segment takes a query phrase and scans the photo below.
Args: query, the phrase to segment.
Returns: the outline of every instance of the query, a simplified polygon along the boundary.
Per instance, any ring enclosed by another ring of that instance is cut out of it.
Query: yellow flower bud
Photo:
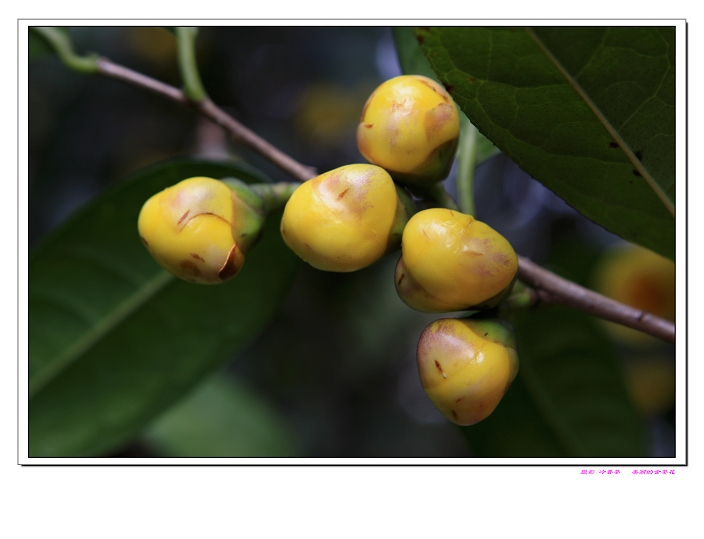
[[[641,413],[647,416],[663,415],[675,405],[675,366],[673,358],[669,358],[665,355],[651,352],[650,354],[638,354],[624,365],[624,371],[626,386],[634,403]]]
[[[675,263],[645,248],[634,245],[627,245],[614,248],[606,252],[596,267],[593,279],[595,290],[612,299],[671,321],[675,319]],[[634,345],[649,345],[658,341],[654,337],[630,328],[610,322],[602,321],[612,335],[619,340]]]
[[[179,278],[195,283],[208,284],[222,283],[237,274],[244,264],[245,254],[256,240],[264,219],[262,213],[243,200],[236,192],[223,182],[211,178],[195,177],[183,181],[151,197],[144,205],[139,215],[138,228],[141,239],[155,260],[163,267]]]
[[[444,179],[449,173],[457,146],[460,130],[459,114],[451,97],[443,87],[431,79],[417,75],[404,75],[386,81],[375,90],[366,102],[357,131],[357,141],[359,150],[368,161],[384,168],[399,182],[415,185],[428,185]]]
[[[441,319],[430,324],[422,333],[418,343],[417,362],[421,382],[426,393],[432,402],[447,419],[459,425],[473,425],[489,416],[495,409],[517,375],[519,362],[516,350],[513,328],[507,323],[498,319],[469,319]]]
[[[398,247],[403,227],[407,221],[409,212],[402,199],[405,195],[395,185],[388,173],[380,167],[366,164],[354,164],[344,166],[325,173],[300,185],[293,194],[286,205],[281,224],[281,234],[286,244],[302,259],[315,268],[327,271],[344,272],[356,271],[373,263],[392,250]]]
[[[447,312],[480,308],[494,307],[504,298],[515,278],[518,268],[518,258],[510,243],[492,228],[468,215],[445,208],[434,208],[419,212],[411,218],[404,229],[402,241],[402,256],[396,269],[395,282],[400,298],[414,309],[426,312]]]

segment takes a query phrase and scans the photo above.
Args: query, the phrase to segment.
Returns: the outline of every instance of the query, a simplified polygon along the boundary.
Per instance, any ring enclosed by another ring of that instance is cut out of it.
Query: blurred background
[[[483,454],[483,448],[467,431],[447,422],[425,396],[417,375],[414,350],[422,329],[439,316],[412,312],[396,295],[391,275],[399,254],[390,255],[371,267],[352,274],[324,273],[303,265],[273,324],[227,367],[157,419],[141,436],[107,456],[466,457]],[[378,84],[401,73],[390,28],[377,27],[205,27],[198,36],[198,57],[203,82],[211,98],[231,115],[299,161],[323,172],[348,163],[364,162],[356,146],[355,131],[364,102]],[[29,78],[29,225],[30,249],[87,202],[141,168],[168,158],[199,155],[215,159],[244,160],[279,182],[292,179],[252,152],[228,142],[220,129],[184,107],[124,83],[68,71],[40,42],[31,40]],[[475,187],[476,217],[503,234],[520,254],[582,284],[670,319],[674,318],[674,265],[626,243],[578,214],[500,153],[478,166]],[[648,456],[674,456],[674,346],[593,320],[594,331],[606,339],[618,358],[618,376],[643,432]],[[84,28],[70,29],[77,52],[96,52],[120,64],[180,87],[174,36],[165,28]],[[533,339],[546,340],[561,329],[553,326]],[[445,186],[454,193],[454,168]],[[521,447],[519,434],[505,447]],[[521,451],[505,450],[501,456],[515,456]]]

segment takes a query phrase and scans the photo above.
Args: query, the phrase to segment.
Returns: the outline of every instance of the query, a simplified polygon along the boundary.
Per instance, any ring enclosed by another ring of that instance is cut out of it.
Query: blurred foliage
[[[258,394],[244,383],[231,376],[216,375],[202,383],[194,392],[172,407],[145,432],[144,439],[158,454],[169,457],[283,457],[298,456],[297,444],[290,428],[265,397]]]
[[[436,317],[409,310],[396,295],[392,278],[397,255],[390,255],[373,266],[352,274],[322,273],[303,264],[272,321],[238,355],[231,351],[224,371],[204,383],[118,447],[103,448],[106,456],[195,456],[416,457],[630,455],[671,456],[674,452],[674,425],[668,381],[654,403],[644,406],[642,396],[656,391],[638,390],[628,366],[638,355],[652,354],[673,364],[674,348],[657,342],[635,352],[628,344],[613,341],[582,313],[563,314],[546,309],[516,317],[520,354],[525,350],[525,366],[492,417],[464,430],[448,423],[425,397],[415,367],[415,346],[422,329]],[[228,143],[221,132],[186,108],[143,90],[108,79],[75,74],[34,44],[29,73],[29,238],[32,249],[83,206],[101,211],[100,194],[120,186],[139,169],[168,158],[205,155],[230,163],[247,163],[275,181],[290,181],[289,177],[250,150]],[[401,73],[391,29],[375,27],[241,27],[207,27],[200,30],[197,49],[203,83],[213,100],[250,128],[298,160],[323,171],[363,160],[356,147],[355,130],[365,99],[380,82]],[[501,154],[480,164],[475,179],[476,216],[506,237],[519,252],[580,283],[589,285],[592,271],[604,250],[623,241],[581,216]],[[81,28],[69,29],[77,52],[93,52],[180,87],[172,33],[163,28]],[[137,242],[136,223],[123,236]],[[445,184],[454,193],[454,170]],[[246,312],[246,305],[234,304],[230,308]],[[273,219],[270,232],[275,235],[278,223]],[[30,311],[30,326],[39,322]]]

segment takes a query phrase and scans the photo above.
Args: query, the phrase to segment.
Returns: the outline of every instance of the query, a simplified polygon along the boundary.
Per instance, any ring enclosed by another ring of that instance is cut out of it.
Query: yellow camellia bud
[[[365,104],[357,131],[357,141],[359,150],[368,161],[384,168],[398,181],[412,185],[430,185],[446,178],[450,170],[459,139],[460,127],[459,115],[453,100],[444,88],[430,78],[417,75],[404,75],[386,81],[375,90]]]
[[[402,240],[402,256],[396,268],[395,281],[398,294],[405,303],[417,310],[427,312],[446,312],[495,307],[509,292],[518,270],[518,258],[510,243],[492,228],[468,215],[445,208],[434,208],[419,212],[410,219],[404,230]]]
[[[514,330],[509,324],[499,319],[468,319],[441,319],[430,324],[422,333],[418,343],[417,362],[421,382],[426,393],[432,402],[447,419],[459,425],[473,425],[486,418],[493,412],[517,375],[519,362],[516,352]]]
[[[674,322],[675,310],[675,263],[651,251],[635,245],[627,245],[607,251],[596,267],[593,279],[595,290],[608,297],[630,306]],[[636,345],[645,345],[657,342],[655,338],[639,331],[609,322],[604,322],[610,333],[620,340]]]
[[[670,410],[675,404],[675,365],[673,359],[663,355],[651,354],[653,355],[638,355],[624,364],[624,371],[626,386],[636,407],[646,416],[662,415]]]
[[[163,267],[179,278],[195,283],[208,284],[222,283],[237,274],[244,263],[245,254],[258,237],[264,218],[263,212],[235,190],[222,181],[204,177],[194,177],[183,181],[151,197],[144,205],[139,215],[138,228],[141,239],[155,260]]]
[[[281,234],[286,244],[302,259],[315,268],[327,271],[344,272],[356,271],[373,263],[398,246],[404,226],[408,219],[410,198],[396,186],[387,172],[380,167],[366,164],[353,164],[334,169],[300,185],[293,194],[286,205],[281,224]]]

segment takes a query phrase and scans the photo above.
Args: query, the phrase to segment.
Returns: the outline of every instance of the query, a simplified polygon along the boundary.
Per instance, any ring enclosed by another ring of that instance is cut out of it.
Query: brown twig
[[[132,84],[152,91],[189,107],[221,126],[236,142],[252,149],[271,162],[298,180],[304,182],[314,177],[318,174],[315,169],[301,164],[241,124],[207,98],[197,103],[191,102],[181,90],[117,64],[106,58],[97,59],[97,70],[100,74]]]
[[[544,303],[561,304],[578,309],[599,317],[649,334],[671,343],[675,343],[675,327],[673,323],[649,313],[626,305],[606,297],[591,290],[584,288],[541,267],[524,257],[519,257],[519,265],[518,278],[533,288],[538,300]]]
[[[519,257],[519,266],[518,277],[532,288],[538,300],[544,303],[561,304],[576,308],[594,315],[649,334],[671,343],[675,342],[675,327],[673,323],[643,311],[625,305],[582,287],[543,268],[523,257]],[[252,149],[300,181],[305,181],[317,175],[316,169],[301,164],[272,145],[238,122],[207,98],[198,103],[191,102],[181,90],[119,65],[105,58],[98,58],[97,63],[98,73],[116,79],[150,90],[189,107],[219,125],[237,142]]]

